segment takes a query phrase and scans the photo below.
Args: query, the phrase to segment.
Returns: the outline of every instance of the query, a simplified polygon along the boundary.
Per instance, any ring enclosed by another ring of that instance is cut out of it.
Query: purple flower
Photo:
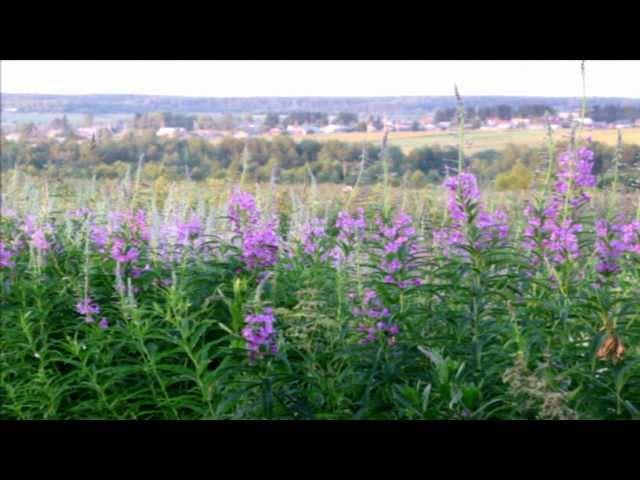
[[[537,209],[530,205],[526,207],[524,212],[527,219],[527,225],[524,231],[523,247],[532,250],[537,249],[538,252],[556,263],[561,263],[579,258],[580,252],[577,234],[582,231],[582,227],[576,219],[576,211],[591,200],[591,196],[580,189],[595,186],[596,182],[595,176],[591,173],[593,166],[593,152],[586,148],[581,148],[576,151],[566,151],[559,156],[556,177],[555,190],[547,205],[541,205]],[[612,269],[612,264],[608,262],[603,262],[598,268],[603,272]],[[607,226],[599,225],[600,233]],[[533,256],[533,261],[537,263],[539,258]]]
[[[90,229],[90,240],[96,245],[102,249],[107,243],[109,234],[108,230],[105,226],[97,225],[92,225]]]
[[[116,238],[114,241],[111,252],[113,259],[120,263],[125,263],[132,262],[138,259],[140,253],[138,249],[134,247],[130,247],[127,251],[124,240]]]
[[[242,335],[245,340],[250,360],[253,361],[257,358],[261,358],[268,354],[277,353],[277,346],[275,341],[276,331],[274,325],[275,321],[275,317],[271,308],[266,308],[260,313],[245,316],[245,327],[242,331]]]
[[[339,229],[338,240],[348,243],[352,243],[361,239],[366,228],[366,221],[364,215],[364,208],[357,208],[357,216],[351,216],[348,212],[344,211],[339,212],[336,222],[336,227]]]
[[[252,225],[258,223],[260,217],[260,213],[256,205],[255,199],[250,193],[242,191],[238,188],[235,188],[230,199],[228,209],[228,216],[234,232],[239,234],[242,230],[243,225],[247,224]]]
[[[480,232],[475,244],[475,248],[485,248],[488,244],[500,240],[507,240],[509,233],[508,219],[505,212],[498,210],[492,213],[485,211],[480,201],[480,194],[475,176],[470,173],[463,172],[455,176],[450,176],[445,179],[444,187],[449,191],[447,205],[448,211],[451,222],[448,228],[433,230],[433,242],[434,246],[441,248],[445,256],[449,256],[453,252],[463,256],[467,253],[459,247],[469,246],[472,242],[469,233],[470,227],[474,227]]]
[[[619,259],[628,247],[623,240],[623,230],[624,226],[619,224],[613,224],[604,219],[596,221],[595,227],[597,240],[596,241],[596,252],[598,256],[598,263],[596,267],[597,272],[605,276],[620,272]]]
[[[228,208],[228,213],[234,232],[241,237],[242,250],[241,257],[248,269],[266,268],[273,266],[277,261],[278,256],[279,240],[277,233],[277,220],[263,221],[259,212],[256,207],[255,200],[251,194],[235,189],[231,197]]]
[[[14,253],[10,250],[6,249],[4,242],[0,241],[0,267],[4,267],[9,268],[14,266],[15,264],[11,259]]]
[[[132,268],[131,272],[131,276],[134,278],[138,278],[141,276],[143,272],[152,270],[151,269],[151,267],[148,263],[144,268],[134,267]]]
[[[249,269],[272,267],[277,262],[278,244],[278,237],[274,230],[275,225],[270,222],[265,225],[254,229],[249,229],[245,232],[242,242],[243,251],[241,257]]]
[[[101,321],[99,323],[99,327],[102,329],[106,329],[110,326],[106,317],[102,317]]]
[[[31,236],[31,243],[37,250],[41,251],[45,251],[49,249],[50,245],[46,238],[45,234],[43,230],[38,227]]]
[[[304,252],[308,254],[313,254],[318,250],[320,241],[326,237],[326,219],[314,218],[302,226],[301,238]]]
[[[396,324],[387,323],[380,321],[373,326],[369,326],[365,324],[360,324],[356,327],[356,331],[365,335],[359,342],[364,345],[374,342],[379,338],[387,338],[388,345],[392,345],[396,343],[396,338],[400,330]]]
[[[80,301],[76,305],[76,311],[85,317],[85,323],[94,323],[93,315],[100,313],[100,307],[94,303],[92,299],[87,297]]]

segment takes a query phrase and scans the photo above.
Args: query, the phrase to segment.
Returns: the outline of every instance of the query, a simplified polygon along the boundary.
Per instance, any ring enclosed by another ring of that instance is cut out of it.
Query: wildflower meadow
[[[481,189],[461,158],[457,169],[450,172],[440,189],[390,188],[385,176],[376,186],[322,189],[311,178],[306,187],[249,183],[242,178],[225,183],[183,182],[161,188],[140,178],[140,168],[117,182],[37,180],[16,169],[3,173],[0,233],[0,417],[6,419],[627,419],[640,417],[640,199],[617,182],[605,191],[597,189],[589,140],[577,137],[560,153],[549,143],[548,168],[526,194],[501,194]]]

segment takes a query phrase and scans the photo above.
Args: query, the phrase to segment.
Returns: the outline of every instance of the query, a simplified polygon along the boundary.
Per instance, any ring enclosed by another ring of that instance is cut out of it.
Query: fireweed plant
[[[514,419],[598,419],[639,418],[640,401],[640,221],[635,210],[603,196],[592,173],[594,157],[588,141],[551,153],[544,183],[523,202],[515,197],[496,198],[461,164],[437,187],[395,196],[392,186],[367,193],[339,188],[323,197],[315,183],[309,194],[281,186],[174,184],[162,191],[158,185],[147,186],[130,172],[122,182],[61,184],[55,187],[16,170],[4,173],[0,225],[0,417],[8,419],[260,419]]]

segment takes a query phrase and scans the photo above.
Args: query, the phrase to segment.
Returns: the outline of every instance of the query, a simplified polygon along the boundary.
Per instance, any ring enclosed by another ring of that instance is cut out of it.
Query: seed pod
[[[622,359],[625,350],[623,345],[620,339],[615,335],[610,335],[605,340],[600,348],[597,353],[597,357],[602,360],[610,358],[614,363]]]

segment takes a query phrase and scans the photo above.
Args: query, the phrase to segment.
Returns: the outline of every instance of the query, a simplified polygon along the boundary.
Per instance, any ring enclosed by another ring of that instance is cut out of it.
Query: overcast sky
[[[452,95],[454,82],[458,84],[462,95],[582,96],[580,61],[341,61],[1,61],[0,92],[7,93],[77,94],[134,94],[217,97],[240,96],[410,96]],[[587,96],[640,97],[640,61],[586,61]]]

